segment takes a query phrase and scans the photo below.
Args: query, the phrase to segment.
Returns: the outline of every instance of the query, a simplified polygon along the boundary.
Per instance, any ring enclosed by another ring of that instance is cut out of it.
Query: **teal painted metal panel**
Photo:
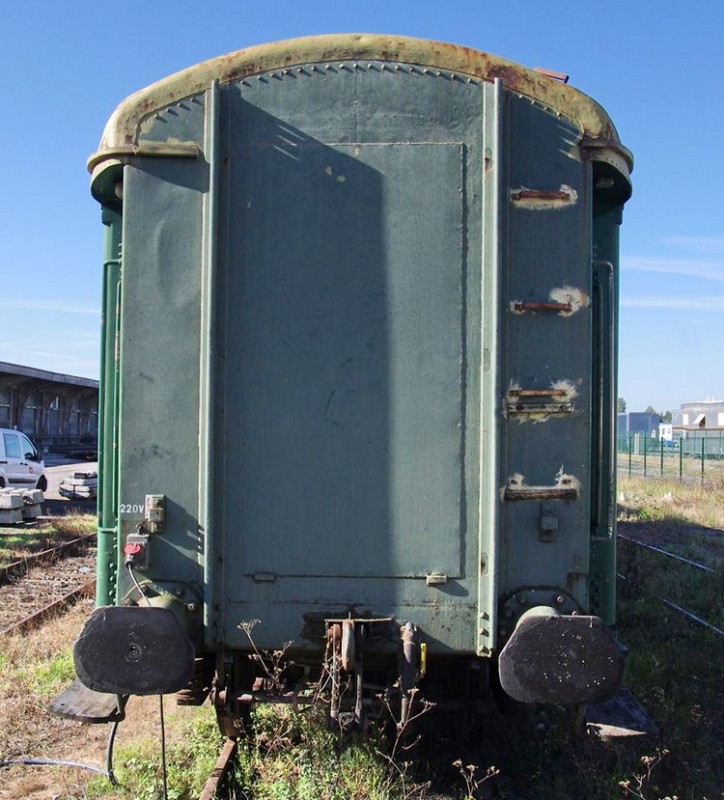
[[[164,494],[168,506],[165,533],[152,537],[151,570],[155,583],[185,584],[203,598],[207,645],[246,646],[239,622],[259,618],[254,641],[264,648],[300,638],[305,613],[386,616],[419,624],[432,651],[495,653],[499,635],[498,606],[529,591],[565,595],[567,605],[587,609],[590,570],[611,568],[609,554],[590,542],[601,490],[592,471],[592,401],[602,382],[592,363],[591,168],[574,124],[504,86],[397,64],[337,62],[252,76],[153,111],[141,126],[143,142],[194,142],[204,158],[135,158],[125,168],[120,411],[120,536],[136,529],[145,494]],[[612,595],[605,593],[596,606],[609,611]]]
[[[461,577],[462,300],[462,148],[460,144],[296,144],[294,161],[265,142],[258,139],[240,145],[240,175],[233,175],[236,215],[229,295],[238,313],[228,318],[229,362],[240,366],[226,379],[227,440],[235,443],[226,454],[227,475],[239,488],[227,501],[227,529],[237,531],[229,542],[227,567],[246,576],[262,571],[280,575],[423,577],[432,572]]]
[[[243,619],[261,618],[256,634],[262,642],[297,638],[304,610],[336,614],[348,607],[424,624],[433,644],[475,650],[478,564],[477,515],[479,504],[479,405],[481,246],[480,214],[482,167],[481,86],[402,71],[399,75],[337,67],[334,74],[247,81],[227,93],[225,111],[229,178],[224,203],[229,210],[223,240],[228,243],[222,294],[227,299],[223,391],[225,433],[224,484],[235,488],[224,497],[225,561],[217,581],[223,592],[224,641],[243,643],[236,624]],[[433,573],[448,576],[444,587],[426,586],[425,577]]]
[[[586,609],[590,527],[590,498],[587,479],[590,467],[591,308],[590,166],[582,159],[577,128],[529,99],[508,93],[505,123],[505,140],[507,171],[504,259],[501,299],[503,304],[501,390],[505,395],[501,418],[501,484],[499,589],[502,599],[532,587],[551,587]],[[533,392],[556,391],[536,414],[518,410],[526,396],[541,404],[541,397]],[[523,311],[525,304],[556,303],[569,304],[569,309]],[[575,499],[557,498],[554,489],[578,488]],[[541,529],[544,516],[555,529],[548,535]],[[530,490],[530,486],[549,489],[548,499]],[[554,406],[566,406],[564,411],[551,410]]]
[[[195,581],[200,584],[200,568],[197,563],[204,546],[198,527],[200,272],[202,241],[200,221],[207,182],[206,166],[199,162],[144,159],[135,166],[126,166],[124,179],[123,294],[121,311],[120,470],[119,502],[122,542],[142,520],[146,494],[166,495],[166,532],[151,539],[151,558],[154,580],[174,582]],[[121,596],[128,584],[120,584]]]

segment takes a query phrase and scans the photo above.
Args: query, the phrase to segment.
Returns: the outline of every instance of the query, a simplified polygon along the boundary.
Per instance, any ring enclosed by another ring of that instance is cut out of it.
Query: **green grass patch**
[[[0,528],[0,567],[50,548],[63,542],[72,540],[96,531],[97,521],[94,515],[81,514],[56,518],[49,523],[27,528],[9,527]]]
[[[26,672],[26,679],[29,689],[35,693],[45,696],[52,696],[62,690],[75,679],[75,672],[71,650],[64,650],[51,658],[35,664]]]
[[[262,800],[393,800],[407,796],[412,797],[415,786],[404,782],[404,772],[383,757],[381,749],[383,745],[379,736],[353,737],[340,746],[339,738],[328,729],[326,722],[326,707],[318,706],[295,712],[287,706],[268,705],[254,708],[251,738],[247,746],[242,748],[238,757],[235,781],[242,796]]]
[[[190,709],[185,708],[167,715],[167,735],[168,741],[166,754],[168,795],[169,800],[190,800],[198,797],[219,755],[222,739],[218,731],[213,713],[207,708]],[[121,786],[113,787],[107,778],[100,776],[92,778],[85,788],[84,797],[88,800],[108,797],[138,800],[159,800],[163,797],[160,738],[146,737],[127,744],[120,741],[115,750],[114,772]],[[118,733],[119,741],[123,736],[123,722]]]

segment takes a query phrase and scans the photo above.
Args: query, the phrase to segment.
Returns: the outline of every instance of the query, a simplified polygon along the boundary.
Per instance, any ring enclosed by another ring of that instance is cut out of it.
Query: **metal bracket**
[[[573,410],[570,390],[555,388],[547,389],[510,389],[506,396],[506,410],[508,416],[523,415],[530,415],[561,416],[570,414]]]
[[[541,509],[539,539],[542,542],[554,542],[556,539],[558,528],[557,504],[553,502],[541,502]]]
[[[149,494],[145,496],[144,517],[144,529],[151,533],[162,533],[165,522],[165,496],[162,494]]]

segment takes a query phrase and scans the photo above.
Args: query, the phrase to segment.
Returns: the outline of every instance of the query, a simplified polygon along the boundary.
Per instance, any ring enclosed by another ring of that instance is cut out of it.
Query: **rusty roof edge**
[[[104,154],[137,143],[141,120],[158,110],[192,95],[205,91],[215,79],[224,84],[267,71],[294,67],[310,63],[340,61],[355,59],[395,61],[456,72],[489,82],[498,77],[508,89],[531,98],[572,119],[588,142],[603,140],[610,146],[621,148],[619,136],[607,112],[594,100],[568,84],[561,83],[507,59],[467,47],[428,40],[398,36],[374,34],[333,34],[292,39],[250,47],[200,63],[174,74],[131,95],[118,106],[106,124],[98,150],[89,169],[97,168]]]

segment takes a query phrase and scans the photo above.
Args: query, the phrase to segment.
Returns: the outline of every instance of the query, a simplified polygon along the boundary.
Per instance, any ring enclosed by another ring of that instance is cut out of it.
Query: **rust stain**
[[[542,423],[553,417],[561,417],[570,415],[575,409],[573,401],[578,395],[577,387],[574,382],[567,380],[554,381],[549,388],[522,388],[512,382],[505,398],[505,415],[511,417],[515,417],[521,422]]]
[[[490,59],[487,59],[488,63],[487,73],[490,79],[498,78],[509,89],[517,91],[522,91],[528,87],[528,82],[520,69],[513,66],[492,63]]]
[[[557,287],[550,291],[548,301],[534,301],[512,300],[509,307],[512,312],[519,315],[529,312],[553,312],[564,317],[569,317],[590,305],[590,299],[587,293],[580,288],[567,286]]]
[[[626,177],[630,169],[630,156],[621,146],[614,126],[605,111],[594,101],[575,89],[525,67],[488,53],[457,45],[426,40],[370,34],[346,34],[302,38],[250,47],[212,59],[177,73],[132,95],[117,108],[103,133],[99,151],[113,150],[120,143],[131,143],[138,135],[138,128],[142,117],[166,105],[197,93],[206,91],[213,80],[228,83],[284,67],[356,60],[403,62],[418,66],[448,71],[460,79],[491,81],[499,78],[507,89],[545,105],[548,109],[565,115],[576,123],[588,146],[603,148],[623,154],[620,167]]]
[[[576,204],[578,197],[577,191],[568,185],[562,184],[558,190],[534,189],[526,187],[511,190],[510,195],[511,200],[517,207],[532,210],[555,210]]]
[[[525,484],[525,479],[522,474],[517,473],[510,477],[507,483],[501,490],[501,501],[547,500],[555,499],[568,500],[577,500],[580,494],[580,482],[575,476],[564,473],[562,466],[556,476],[556,483],[551,486],[529,486]]]
[[[515,313],[522,314],[528,311],[543,311],[566,312],[571,312],[572,308],[570,303],[561,303],[533,301],[528,302],[524,301],[511,301],[511,310]]]

